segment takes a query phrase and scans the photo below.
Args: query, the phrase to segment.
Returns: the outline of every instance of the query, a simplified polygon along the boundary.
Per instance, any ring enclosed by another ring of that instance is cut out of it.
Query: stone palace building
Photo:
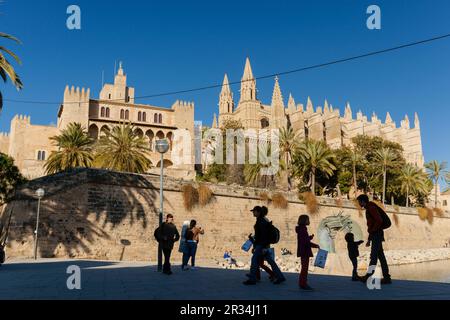
[[[291,126],[299,138],[307,138],[325,141],[331,148],[338,148],[343,145],[351,145],[351,139],[360,134],[365,134],[371,136],[379,136],[390,141],[399,143],[404,148],[404,155],[407,161],[420,167],[424,166],[424,159],[422,149],[420,125],[417,112],[415,116],[413,128],[407,115],[398,128],[388,112],[383,123],[374,113],[370,120],[359,111],[355,118],[349,103],[345,108],[343,117],[339,110],[330,105],[326,100],[322,106],[314,107],[309,97],[305,106],[296,102],[291,94],[286,108],[278,79],[275,80],[271,104],[266,104],[258,100],[256,81],[253,74],[249,59],[247,58],[242,76],[239,102],[236,107],[227,75],[225,75],[219,99],[219,117],[214,116],[213,127],[221,127],[226,119],[240,120],[245,129],[272,129]]]
[[[58,134],[67,127],[69,123],[76,122],[81,123],[88,131],[90,136],[96,139],[114,126],[124,122],[130,122],[135,126],[136,132],[147,139],[151,150],[150,159],[154,167],[160,167],[160,154],[153,149],[156,139],[167,138],[171,144],[171,150],[164,155],[164,167],[172,167],[171,155],[174,133],[176,129],[186,129],[194,138],[194,104],[190,102],[177,101],[169,108],[140,104],[135,104],[135,91],[133,87],[127,86],[127,78],[121,64],[112,84],[104,84],[98,100],[90,97],[90,89],[78,88],[66,86],[63,102],[58,111],[56,126],[32,125],[29,116],[17,115],[12,119],[9,134],[0,133],[0,151],[13,157],[22,174],[29,178],[35,178],[45,174],[44,165],[50,153],[56,149],[49,138]],[[193,171],[193,160],[192,163],[171,168],[183,171]],[[190,145],[193,147],[193,138]]]

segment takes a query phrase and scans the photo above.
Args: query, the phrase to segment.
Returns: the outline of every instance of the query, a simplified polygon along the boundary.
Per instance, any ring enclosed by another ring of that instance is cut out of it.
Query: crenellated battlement
[[[31,120],[30,116],[19,114],[18,114],[14,116],[12,120],[13,123],[18,123],[31,124]]]
[[[185,109],[191,109],[193,110],[195,106],[194,102],[190,102],[181,100],[178,100],[172,105],[172,109],[184,108]]]
[[[84,103],[89,102],[90,96],[90,90],[89,88],[85,89],[83,86],[80,90],[80,87],[76,87],[72,86],[69,89],[69,87],[67,84],[64,93],[64,101],[65,103],[70,102],[77,102]]]

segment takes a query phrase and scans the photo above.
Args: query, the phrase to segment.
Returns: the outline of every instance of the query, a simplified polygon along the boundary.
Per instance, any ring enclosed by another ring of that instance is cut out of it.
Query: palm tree
[[[365,157],[361,154],[355,149],[351,149],[349,153],[347,158],[344,160],[343,165],[346,166],[351,166],[352,170],[353,185],[354,189],[355,196],[356,196],[357,190],[357,166],[363,164],[365,161]]]
[[[70,123],[66,129],[62,130],[61,134],[50,138],[58,148],[58,150],[51,153],[45,164],[46,173],[51,174],[78,167],[88,167],[92,166],[92,147],[93,141],[89,136],[86,130],[82,127],[80,123]]]
[[[20,77],[15,72],[14,68],[5,56],[6,54],[12,57],[17,63],[21,64],[21,60],[19,58],[15,53],[3,46],[0,46],[0,76],[4,82],[7,82],[7,78],[9,77],[15,87],[19,90],[23,87]],[[0,38],[4,38],[15,42],[20,44],[20,41],[16,38],[12,36],[5,33],[0,32]],[[3,104],[3,99],[0,91],[0,111],[2,110]]]
[[[387,147],[383,147],[381,150],[377,150],[375,153],[375,159],[378,163],[376,164],[378,165],[382,168],[383,178],[383,185],[382,202],[384,205],[385,201],[386,185],[387,174],[387,170],[396,164],[397,160],[397,155],[392,149]]]
[[[283,126],[280,130],[279,135],[280,151],[281,155],[284,159],[284,163],[286,167],[288,183],[288,188],[290,189],[291,170],[292,156],[294,150],[298,144],[296,140],[297,137],[292,127],[290,126],[286,128]]]
[[[310,178],[312,194],[315,194],[315,186],[316,174],[321,171],[327,177],[331,176],[336,168],[331,161],[335,156],[328,146],[323,141],[304,140],[295,151],[293,158],[293,164],[295,172],[300,173],[308,174]]]
[[[427,170],[430,178],[433,182],[435,187],[435,207],[437,207],[437,201],[438,185],[440,181],[444,175],[448,174],[446,170],[447,166],[447,162],[443,162],[439,163],[437,160],[433,160],[429,162],[424,165]]]
[[[427,191],[426,182],[427,178],[423,171],[417,167],[410,164],[408,164],[402,168],[400,176],[401,182],[401,191],[406,193],[406,207],[409,207],[409,195],[417,193],[424,193]]]
[[[277,170],[277,172],[269,172],[273,165],[274,165],[271,161],[270,156],[272,151],[270,143],[264,143],[259,146],[259,148],[263,148],[262,152],[259,153],[260,157],[262,154],[264,159],[259,158],[257,162],[253,164],[245,163],[243,172],[244,176],[244,179],[247,184],[257,184],[261,178],[264,178],[264,187],[267,188],[268,184],[267,178],[270,177],[272,182],[273,182],[275,176],[279,176],[282,170],[286,170],[286,167],[283,160],[280,160],[279,163],[280,170]]]
[[[135,133],[134,127],[129,123],[113,127],[113,129],[104,136],[100,138],[96,146],[95,165],[107,169],[127,172],[140,173],[145,173],[151,166],[151,162],[148,157],[150,149],[145,138]]]

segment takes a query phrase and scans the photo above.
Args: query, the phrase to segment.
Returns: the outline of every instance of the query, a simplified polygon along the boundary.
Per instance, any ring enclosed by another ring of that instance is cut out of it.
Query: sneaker
[[[370,277],[372,276],[367,274],[361,277],[359,277],[359,280],[362,282],[366,283],[369,277]]]
[[[273,284],[277,285],[282,283],[286,281],[286,279],[284,278],[278,278],[280,279],[275,279],[277,280],[273,281]]]
[[[304,286],[300,286],[300,289],[307,291],[313,291],[314,289],[308,285]]]
[[[182,267],[182,271],[189,271],[189,267]]]
[[[392,284],[392,282],[391,278],[382,278],[381,280],[381,284]]]
[[[249,279],[249,280],[244,281],[243,284],[246,285],[256,285],[256,281],[253,281]]]
[[[193,265],[190,269],[194,271],[199,270],[194,266]]]

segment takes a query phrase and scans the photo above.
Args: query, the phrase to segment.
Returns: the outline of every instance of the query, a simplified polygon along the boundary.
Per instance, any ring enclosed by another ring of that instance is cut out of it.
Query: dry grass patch
[[[272,195],[272,202],[274,207],[277,208],[283,209],[287,209],[288,205],[288,201],[284,196],[284,195],[280,193],[276,193]]]
[[[421,208],[421,207],[417,209],[418,213],[420,219],[424,221],[425,220],[427,219],[428,213],[427,209],[425,208]]]
[[[318,212],[319,210],[319,204],[315,195],[311,192],[305,192],[301,194],[301,195],[305,202],[307,209],[307,210],[310,214],[314,214]]]
[[[427,220],[430,225],[433,224],[434,218],[434,213],[433,209],[429,208],[425,208],[427,209]]]
[[[211,200],[213,196],[213,193],[211,189],[205,184],[200,184],[198,188],[198,198],[200,206],[206,206]]]
[[[184,206],[186,210],[191,211],[193,207],[197,204],[198,204],[199,199],[199,195],[198,191],[195,187],[190,184],[188,184],[182,186],[183,200]]]
[[[268,193],[266,192],[261,192],[259,195],[259,196],[262,202],[263,201],[268,203],[272,200],[271,199]]]
[[[437,217],[443,217],[444,215],[444,211],[440,208],[434,208],[433,210],[435,213]]]

